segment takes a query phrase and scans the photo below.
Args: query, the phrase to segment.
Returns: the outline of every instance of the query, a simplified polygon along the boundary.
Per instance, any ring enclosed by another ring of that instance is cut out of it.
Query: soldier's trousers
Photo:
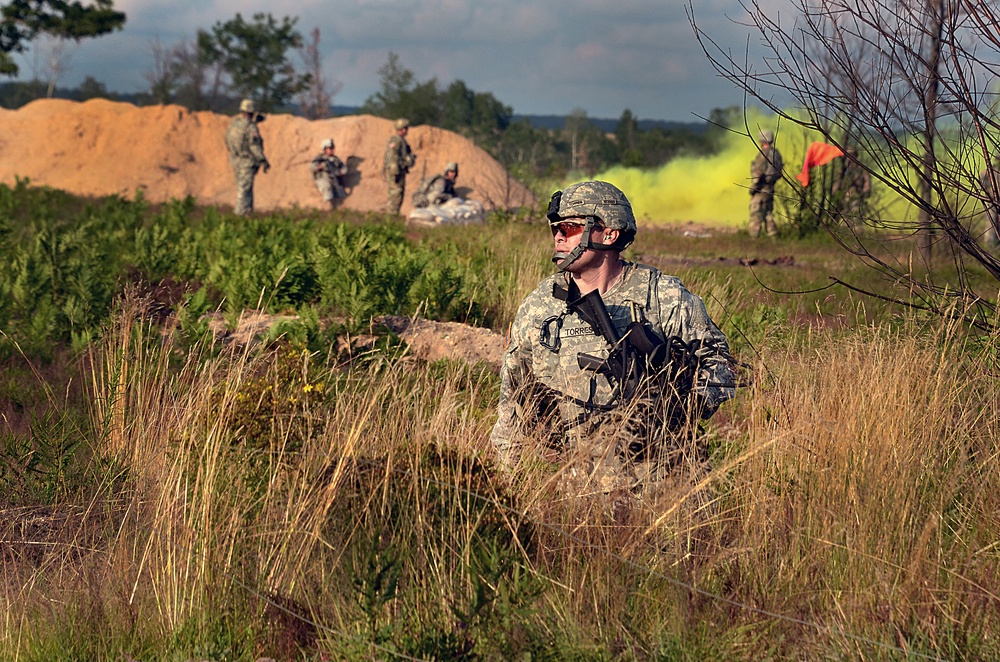
[[[755,238],[759,236],[762,226],[766,227],[766,232],[768,236],[777,236],[777,230],[773,215],[774,193],[773,188],[768,187],[766,189],[753,194],[751,198],[749,213],[750,218],[749,229],[750,236]]]
[[[337,206],[338,201],[347,197],[346,191],[336,179],[332,178],[324,173],[319,174],[321,175],[314,178],[317,189],[323,197],[323,199],[333,207]]]
[[[391,176],[387,177],[388,189],[388,195],[387,212],[393,214],[399,214],[404,196],[405,188],[405,174],[400,174],[393,177]]]
[[[988,205],[986,216],[986,227],[982,237],[983,245],[988,248],[993,249],[1000,247],[1000,240],[996,230],[998,222],[1000,222],[1000,213],[995,205]]]
[[[253,210],[254,205],[253,194],[253,188],[254,180],[258,167],[235,163],[233,165],[236,188],[236,197],[234,209],[235,214],[240,215],[249,215]]]

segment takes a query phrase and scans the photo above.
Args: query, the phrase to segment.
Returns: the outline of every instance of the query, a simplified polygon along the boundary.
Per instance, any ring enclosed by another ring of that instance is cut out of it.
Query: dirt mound
[[[99,99],[82,102],[48,99],[35,101],[18,110],[0,110],[0,180],[11,185],[17,177],[28,177],[33,184],[45,185],[86,196],[121,195],[130,197],[140,188],[148,201],[160,202],[192,195],[202,204],[232,206],[236,192],[222,137],[231,117],[208,112],[193,112],[176,105],[142,107]],[[350,192],[345,207],[361,211],[383,211],[386,203],[386,186],[381,174],[385,143],[394,131],[391,120],[365,115],[313,121],[288,115],[272,115],[260,125],[266,152],[272,167],[268,174],[259,174],[255,186],[255,206],[259,211],[290,207],[317,208],[325,207],[309,176],[308,163],[320,151],[320,141],[331,136],[336,141],[337,153],[351,168],[348,178]],[[457,188],[460,195],[481,201],[489,208],[510,208],[534,204],[534,197],[523,185],[512,179],[500,164],[465,137],[432,126],[412,126],[407,139],[419,159],[409,175],[402,214],[411,210],[409,195],[423,176],[442,171],[446,162],[457,161],[462,169]]]

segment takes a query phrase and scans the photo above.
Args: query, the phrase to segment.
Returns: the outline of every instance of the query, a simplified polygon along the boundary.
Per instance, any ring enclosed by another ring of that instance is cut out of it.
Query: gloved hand
[[[262,168],[264,173],[268,173],[270,169],[270,163],[266,160],[262,163]]]

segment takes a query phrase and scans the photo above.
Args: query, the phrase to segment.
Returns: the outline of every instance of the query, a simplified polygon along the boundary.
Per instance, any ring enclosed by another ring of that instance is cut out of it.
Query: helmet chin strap
[[[597,224],[597,219],[592,216],[586,216],[584,227],[580,242],[570,253],[560,252],[555,252],[552,257],[552,261],[556,266],[559,272],[564,272],[581,256],[589,249],[604,251],[616,249],[615,245],[599,244],[593,244],[590,240],[590,235],[591,231]]]

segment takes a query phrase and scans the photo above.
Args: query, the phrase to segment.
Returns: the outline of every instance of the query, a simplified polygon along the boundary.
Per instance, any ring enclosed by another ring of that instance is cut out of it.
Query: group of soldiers
[[[750,236],[757,239],[763,228],[768,236],[775,236],[779,233],[773,215],[775,186],[781,178],[784,166],[782,156],[774,145],[774,132],[762,129],[758,136],[758,152],[752,162],[749,191],[751,196],[749,230]],[[844,223],[856,227],[871,191],[871,176],[860,164],[856,150],[849,146],[835,162],[831,190],[831,212]]]
[[[254,208],[253,192],[254,180],[259,171],[268,172],[271,166],[265,155],[262,137],[258,125],[264,118],[257,110],[252,99],[243,99],[238,112],[225,133],[225,142],[236,185],[235,214],[248,216]],[[416,162],[416,156],[405,139],[410,125],[406,118],[395,120],[395,134],[387,141],[382,172],[388,186],[387,211],[392,214],[399,214],[403,199],[407,174]],[[345,183],[350,168],[336,155],[334,139],[328,138],[321,141],[320,152],[310,161],[310,172],[317,189],[331,210],[336,209],[348,195]],[[452,162],[446,165],[443,173],[422,180],[414,196],[414,207],[442,204],[455,196],[455,182],[458,176],[458,163]]]
[[[751,197],[749,230],[751,237],[757,238],[764,227],[768,236],[778,235],[773,215],[775,185],[782,175],[783,164],[781,155],[774,145],[774,134],[769,130],[762,130],[758,136],[758,152],[751,164],[751,182],[749,188]],[[872,189],[871,176],[861,163],[856,149],[848,145],[841,158],[837,158],[830,191],[832,196],[830,209],[833,216],[846,226],[856,229],[863,218]],[[983,195],[986,224],[979,238],[984,246],[992,251],[1000,248],[998,233],[1000,226],[1000,154],[981,171],[978,180]]]

